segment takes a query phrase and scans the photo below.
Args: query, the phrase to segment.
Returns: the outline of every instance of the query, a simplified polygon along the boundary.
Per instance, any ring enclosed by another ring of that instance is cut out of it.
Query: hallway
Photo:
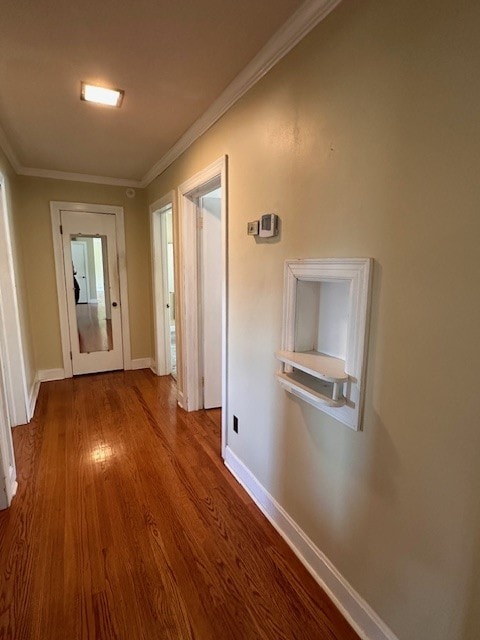
[[[220,411],[187,413],[176,407],[175,388],[170,377],[157,378],[148,370],[93,375],[42,384],[34,421],[14,430],[19,490],[10,510],[0,513],[0,637],[17,640],[96,639],[248,640],[252,639],[351,640],[357,638],[310,575],[225,468],[220,457]]]

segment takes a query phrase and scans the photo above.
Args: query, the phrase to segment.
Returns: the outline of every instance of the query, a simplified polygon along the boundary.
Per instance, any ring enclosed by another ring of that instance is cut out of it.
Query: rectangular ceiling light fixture
[[[92,85],[82,82],[81,85],[81,100],[114,107],[120,107],[122,103],[125,91],[116,89],[115,90],[99,86]]]

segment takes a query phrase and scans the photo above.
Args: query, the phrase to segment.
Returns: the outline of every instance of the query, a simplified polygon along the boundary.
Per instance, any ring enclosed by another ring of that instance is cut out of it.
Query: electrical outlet
[[[238,433],[238,417],[234,415],[233,418],[233,429],[235,433]]]

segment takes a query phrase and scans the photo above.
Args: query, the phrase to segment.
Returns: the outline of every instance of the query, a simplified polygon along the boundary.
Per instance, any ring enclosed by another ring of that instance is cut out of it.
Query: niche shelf
[[[275,355],[282,365],[276,376],[282,387],[292,394],[334,417],[354,430],[360,429],[362,419],[365,360],[367,337],[372,259],[367,258],[319,259],[287,260],[285,264],[285,282],[282,347]]]

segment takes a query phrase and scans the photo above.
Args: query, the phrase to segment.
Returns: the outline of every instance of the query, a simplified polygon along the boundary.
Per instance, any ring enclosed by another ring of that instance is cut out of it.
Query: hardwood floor
[[[225,468],[220,457],[220,410],[187,413],[176,407],[174,387],[170,377],[158,378],[148,370],[94,375],[42,384],[33,422],[13,430],[20,488],[11,508],[0,513],[0,640],[146,639],[248,640],[252,639],[351,640],[358,638],[288,547]]]

